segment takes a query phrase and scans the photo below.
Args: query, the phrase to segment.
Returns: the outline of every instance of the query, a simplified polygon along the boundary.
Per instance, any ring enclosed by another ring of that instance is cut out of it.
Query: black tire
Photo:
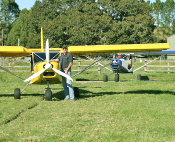
[[[137,80],[141,80],[142,78],[141,74],[138,74],[137,76]]]
[[[14,93],[14,99],[20,99],[21,97],[21,95],[20,88],[15,88]]]
[[[51,89],[46,89],[45,92],[45,100],[48,101],[52,101],[52,93]]]
[[[108,81],[108,76],[106,75],[103,76],[103,81],[106,82]]]
[[[115,74],[115,79],[114,80],[115,82],[119,82],[119,74]]]
[[[80,96],[79,89],[78,87],[74,87],[74,92],[75,98],[78,98]]]

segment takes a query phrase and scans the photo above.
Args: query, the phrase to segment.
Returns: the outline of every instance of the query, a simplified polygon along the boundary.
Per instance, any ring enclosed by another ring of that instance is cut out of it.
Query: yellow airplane
[[[59,69],[59,62],[53,62],[52,59],[56,59],[60,56],[62,52],[62,48],[50,48],[49,50],[49,40],[47,39],[46,43],[46,47],[44,50],[43,43],[43,31],[41,27],[41,48],[39,49],[28,49],[24,47],[20,46],[0,46],[0,57],[19,57],[31,55],[31,61],[32,75],[28,79],[24,80],[24,82],[28,82],[28,84],[47,84],[47,87],[45,91],[45,100],[51,100],[52,98],[52,94],[51,90],[49,87],[50,83],[54,84],[58,84],[62,82],[62,78],[61,76],[65,77],[68,79],[73,81],[73,79],[69,76],[63,72],[62,73]],[[158,52],[164,50],[169,49],[169,44],[165,43],[160,43],[158,44],[134,44],[112,45],[96,45],[74,46],[70,46],[69,45],[68,50],[73,56],[76,55],[94,55],[101,54],[122,53],[129,53]],[[19,88],[16,88],[14,92],[14,98],[16,99],[20,99],[20,97],[21,93]],[[0,69],[12,74],[15,75],[15,74],[6,69],[1,66],[0,65]],[[78,96],[79,92],[76,93],[78,94],[74,96]],[[78,88],[74,88],[76,89],[78,90]]]

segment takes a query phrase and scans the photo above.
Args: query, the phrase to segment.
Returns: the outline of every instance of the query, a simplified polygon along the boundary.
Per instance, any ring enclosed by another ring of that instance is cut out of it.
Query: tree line
[[[174,0],[167,0],[164,2],[157,0],[153,3],[147,2],[143,0],[51,0],[53,1],[45,0],[36,0],[35,4],[30,10],[24,9],[20,11],[18,6],[14,0],[0,0],[0,19],[1,17],[0,30],[1,34],[4,35],[2,40],[4,45],[17,45],[19,38],[20,42],[20,45],[29,48],[40,48],[40,28],[43,27],[44,31],[44,38],[49,39],[51,48],[73,45],[86,45],[109,44],[124,44],[143,43],[166,42],[166,37],[175,33],[175,4]]]
[[[156,33],[155,40],[153,41],[158,42],[166,42],[166,39],[167,37],[172,35],[175,34],[175,1],[173,0],[166,0],[165,2],[161,2],[161,0],[155,0],[157,1],[149,5],[152,7],[152,14],[154,18],[155,22],[156,29],[155,32]]]

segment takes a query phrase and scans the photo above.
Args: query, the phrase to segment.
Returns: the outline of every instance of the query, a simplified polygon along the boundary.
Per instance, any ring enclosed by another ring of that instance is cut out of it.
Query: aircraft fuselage
[[[52,70],[46,70],[44,73],[37,77],[32,80],[31,79],[32,84],[46,84],[47,82],[48,80],[50,84],[57,84],[61,83],[62,79],[62,77],[57,74]],[[43,69],[44,69],[44,67],[46,64],[46,62],[39,62],[35,65],[34,66],[33,71],[32,73],[34,74]],[[59,69],[59,63],[57,62],[50,62],[52,66],[56,69]]]

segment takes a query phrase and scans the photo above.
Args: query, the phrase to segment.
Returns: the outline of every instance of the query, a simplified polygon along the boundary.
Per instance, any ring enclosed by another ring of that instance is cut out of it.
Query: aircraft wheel
[[[119,82],[119,74],[115,74],[115,82]]]
[[[46,89],[45,92],[45,100],[48,101],[52,101],[52,93],[51,89]]]
[[[141,80],[141,74],[138,74],[137,76],[137,80]]]
[[[14,93],[14,99],[20,99],[21,94],[20,89],[21,88],[15,88]]]
[[[106,75],[103,76],[103,81],[106,82],[108,81],[108,76]]]
[[[78,87],[74,87],[74,92],[75,98],[78,98],[80,96],[79,89]]]

